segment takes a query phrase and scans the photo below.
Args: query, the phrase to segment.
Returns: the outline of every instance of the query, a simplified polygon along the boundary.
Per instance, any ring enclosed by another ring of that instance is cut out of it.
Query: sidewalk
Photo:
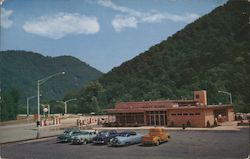
[[[186,127],[185,130],[194,131],[240,131],[241,128],[250,128],[247,126],[237,126],[237,121],[232,121],[234,122],[227,122],[223,123],[219,126],[210,128],[202,128]],[[152,128],[154,128],[154,126],[142,126],[140,127],[95,127],[92,129],[101,130],[108,130],[112,129],[121,130],[142,130]],[[167,130],[172,130],[174,131],[183,130],[182,127],[161,127]],[[158,125],[157,127],[159,127]]]
[[[240,128],[236,127],[228,126],[217,126],[219,127],[209,128],[189,128],[191,127],[185,128],[185,130],[190,131],[240,131]],[[150,128],[154,128],[154,126],[143,126],[141,127],[93,127],[93,129],[100,130],[109,130],[113,129],[120,130],[142,130],[146,129],[145,130]],[[163,128],[166,130],[171,130],[176,131],[183,130],[182,127],[160,127],[158,126],[156,127]],[[243,128],[242,126],[241,128]]]
[[[36,123],[32,122],[33,123],[26,123],[1,126],[0,127],[0,143],[12,142],[17,141],[31,139],[35,139],[37,136],[38,128],[36,127]],[[76,122],[75,124],[76,119],[74,118],[68,118],[70,119],[66,119],[62,120],[60,125],[55,125],[43,127],[39,128],[40,135],[38,136],[42,138],[43,137],[55,136],[60,134],[63,133],[64,129],[75,126]]]

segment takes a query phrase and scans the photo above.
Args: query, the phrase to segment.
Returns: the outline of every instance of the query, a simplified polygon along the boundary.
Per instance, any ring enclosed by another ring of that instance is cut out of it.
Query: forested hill
[[[250,29],[249,21],[250,9],[250,4],[247,0],[235,1],[228,1],[226,4],[215,9],[210,13],[202,17],[190,24],[167,39],[152,47],[147,51],[115,68],[111,71],[100,78],[99,81],[106,91],[108,105],[111,106],[117,101],[132,101],[153,100],[162,98],[167,99],[178,99],[193,98],[193,90],[199,90],[203,89],[207,90],[209,104],[218,104],[219,102],[228,103],[229,101],[228,96],[224,94],[218,93],[218,90],[226,91],[232,93],[234,102],[238,110],[245,111],[249,111],[250,103]]]
[[[65,93],[78,89],[87,83],[88,81],[97,79],[103,74],[94,68],[76,58],[69,56],[64,56],[54,57],[44,56],[40,54],[31,52],[21,51],[0,51],[0,79],[1,83],[2,91],[5,91],[14,88],[18,90],[21,96],[20,100],[22,101],[21,105],[25,105],[26,97],[33,96],[37,94],[37,80],[41,79],[56,73],[59,72],[65,71],[65,75],[56,76],[52,78],[42,85],[41,86],[42,101],[56,99],[61,99]]]

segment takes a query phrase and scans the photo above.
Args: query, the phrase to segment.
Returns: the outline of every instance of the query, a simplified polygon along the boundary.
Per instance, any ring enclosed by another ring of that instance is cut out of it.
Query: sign
[[[43,110],[44,112],[48,112],[48,108],[44,108]]]

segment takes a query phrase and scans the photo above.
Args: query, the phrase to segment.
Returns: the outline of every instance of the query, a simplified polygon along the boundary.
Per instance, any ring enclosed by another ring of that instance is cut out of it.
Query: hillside
[[[112,107],[116,101],[135,101],[165,99],[189,99],[193,97],[193,90],[199,90],[203,89],[207,90],[209,104],[217,104],[220,102],[229,103],[229,99],[227,95],[218,93],[218,90],[231,92],[233,96],[233,100],[237,110],[242,111],[249,111],[250,103],[250,47],[250,27],[249,23],[250,5],[249,1],[228,1],[226,4],[215,9],[210,13],[200,18],[187,26],[170,37],[129,61],[125,62],[120,66],[115,68],[111,71],[101,77],[99,81],[104,88],[106,97],[104,101],[108,107]]]
[[[43,101],[55,99],[61,99],[67,91],[68,92],[77,90],[91,80],[94,80],[100,77],[102,73],[94,68],[76,58],[69,56],[64,56],[54,57],[44,56],[40,54],[31,52],[21,51],[0,51],[0,78],[2,90],[3,91],[13,88],[17,89],[21,95],[20,99],[21,101],[20,105],[25,105],[26,97],[32,96],[37,94],[37,80],[44,78],[55,73],[65,71],[65,75],[57,76],[49,80],[41,86],[41,92]]]

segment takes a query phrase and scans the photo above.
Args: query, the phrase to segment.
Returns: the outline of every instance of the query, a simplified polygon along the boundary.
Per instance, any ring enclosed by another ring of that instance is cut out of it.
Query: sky
[[[226,3],[226,0],[111,0],[16,0],[6,0],[1,4],[1,23],[0,50],[22,50],[31,51],[43,54],[45,56],[52,56],[71,55],[85,62],[99,70],[105,73],[138,55],[149,49],[152,46],[164,40],[200,17],[210,12],[215,8]]]

